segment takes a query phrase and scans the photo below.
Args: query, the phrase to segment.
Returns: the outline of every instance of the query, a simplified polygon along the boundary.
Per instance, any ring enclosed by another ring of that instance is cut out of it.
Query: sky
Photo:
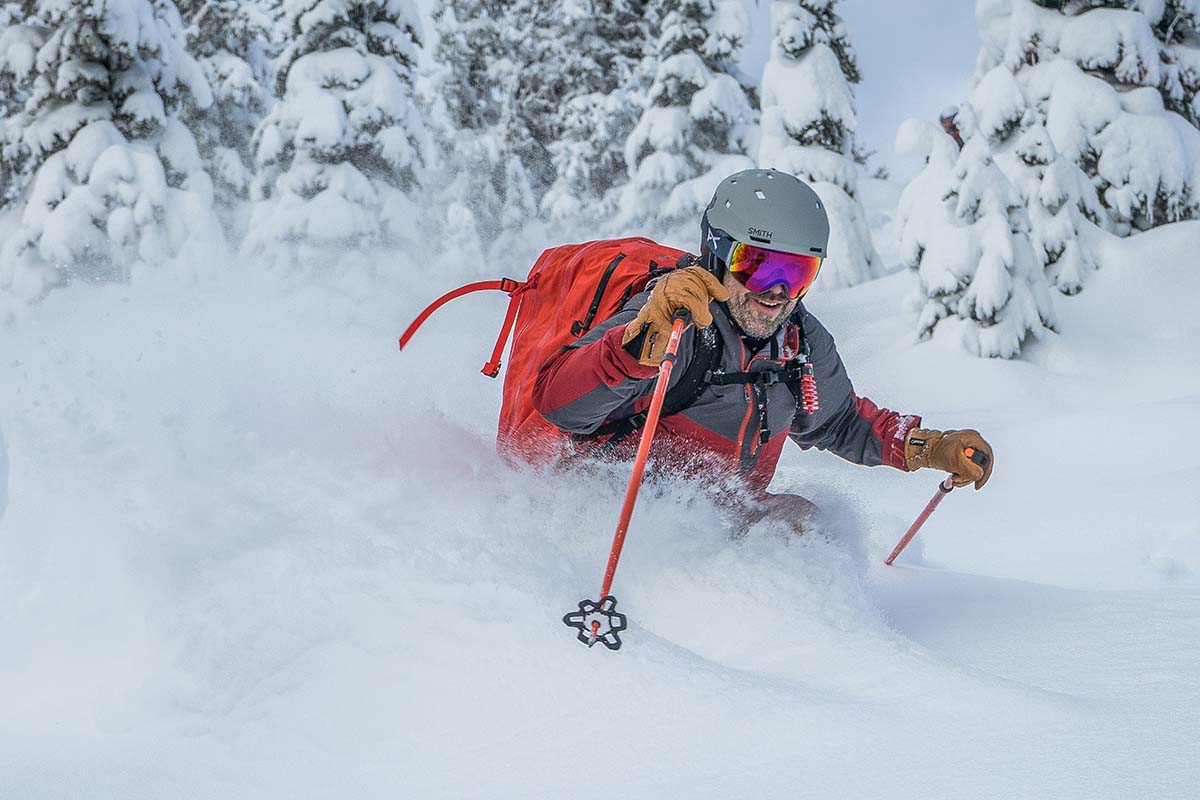
[[[864,80],[855,88],[859,121],[858,134],[867,147],[876,151],[877,162],[886,165],[896,178],[906,179],[919,168],[894,154],[895,132],[902,121],[913,116],[935,120],[946,106],[962,102],[969,90],[979,46],[973,2],[960,0],[843,0],[838,7],[854,46]],[[769,0],[745,0],[751,13],[753,29],[743,56],[744,67],[752,74],[759,74],[769,55]]]

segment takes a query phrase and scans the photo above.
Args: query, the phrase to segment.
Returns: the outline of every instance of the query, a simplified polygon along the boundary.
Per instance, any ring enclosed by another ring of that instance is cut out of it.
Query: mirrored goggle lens
[[[728,266],[731,273],[752,292],[759,293],[767,292],[780,283],[784,285],[790,299],[796,299],[809,289],[817,275],[823,259],[815,256],[779,252],[737,242],[731,252]]]

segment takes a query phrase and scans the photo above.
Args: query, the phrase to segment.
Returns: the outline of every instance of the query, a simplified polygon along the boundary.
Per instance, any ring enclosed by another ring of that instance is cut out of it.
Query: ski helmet
[[[807,184],[795,176],[772,169],[752,169],[739,172],[722,180],[702,216],[700,261],[704,267],[723,280],[730,251],[739,242],[776,251],[822,257],[827,255],[829,223],[823,202]]]

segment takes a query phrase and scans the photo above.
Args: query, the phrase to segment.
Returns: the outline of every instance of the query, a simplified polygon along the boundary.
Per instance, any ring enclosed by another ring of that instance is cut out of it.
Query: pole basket
[[[576,639],[590,647],[599,642],[611,650],[619,650],[622,644],[618,634],[627,627],[626,616],[616,611],[617,599],[611,595],[606,595],[598,602],[587,599],[579,602],[577,611],[570,612],[563,617],[563,621],[567,626],[579,630]]]

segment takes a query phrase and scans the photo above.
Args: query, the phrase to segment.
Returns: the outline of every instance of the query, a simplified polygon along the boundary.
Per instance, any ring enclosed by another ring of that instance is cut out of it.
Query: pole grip
[[[987,454],[972,447],[969,447],[964,450],[964,454],[972,461],[982,468],[986,469],[990,461],[990,459]]]

